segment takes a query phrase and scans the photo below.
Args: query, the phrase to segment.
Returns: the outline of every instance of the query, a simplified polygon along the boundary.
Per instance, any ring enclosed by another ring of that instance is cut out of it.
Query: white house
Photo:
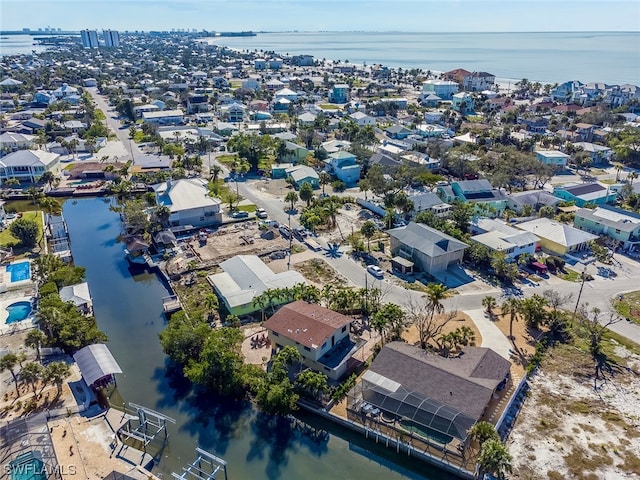
[[[473,72],[463,77],[463,87],[468,90],[475,91],[481,91],[493,88],[495,81],[495,75],[485,72]]]
[[[4,184],[8,179],[15,178],[22,182],[32,183],[36,183],[45,172],[50,171],[55,175],[59,174],[60,170],[59,154],[38,150],[19,150],[0,159],[0,184]]]
[[[164,125],[179,124],[183,123],[184,119],[184,115],[183,110],[177,109],[175,110],[153,111],[147,112],[143,112],[142,115],[143,120],[148,123]]]
[[[33,147],[35,136],[10,132],[5,132],[0,135],[0,155],[3,155],[7,153],[22,149],[27,149]]]
[[[52,92],[54,96],[58,99],[61,99],[70,96],[79,94],[77,88],[70,86],[65,83],[63,83],[63,85],[57,89]]]
[[[509,260],[513,260],[523,253],[534,255],[539,238],[531,232],[519,230],[494,219],[482,219],[482,222],[476,225],[474,230],[482,232],[469,238],[473,242],[480,243],[488,248],[492,251],[504,253]]]
[[[372,117],[362,112],[357,111],[349,115],[351,119],[355,122],[360,126],[364,126],[368,125],[375,126],[377,121]]]
[[[87,282],[83,282],[83,283],[62,287],[59,292],[60,297],[62,301],[73,303],[77,309],[86,314],[90,314],[92,310],[92,300],[89,289],[89,286]]]
[[[170,211],[169,222],[171,227],[184,226],[201,227],[222,223],[221,200],[210,197],[207,182],[200,178],[189,178],[191,179],[170,180],[153,186],[157,204],[168,207]]]
[[[288,88],[283,88],[274,93],[274,101],[277,101],[283,98],[293,102],[297,100],[298,96],[298,94],[294,91]]]

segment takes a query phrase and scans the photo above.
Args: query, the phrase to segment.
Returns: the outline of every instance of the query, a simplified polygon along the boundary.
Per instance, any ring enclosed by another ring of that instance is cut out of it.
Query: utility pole
[[[581,297],[586,279],[586,264],[581,275],[582,279],[581,285],[577,299],[573,314],[573,319],[575,320]]]

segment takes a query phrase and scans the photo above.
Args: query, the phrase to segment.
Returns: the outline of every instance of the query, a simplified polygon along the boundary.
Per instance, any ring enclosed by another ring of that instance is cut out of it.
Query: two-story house
[[[459,86],[457,82],[444,80],[435,80],[431,79],[423,82],[422,91],[422,97],[425,98],[432,94],[443,100],[451,100],[453,95],[458,92]]]
[[[318,305],[302,301],[297,301],[282,307],[263,324],[268,333],[274,353],[287,346],[293,346],[298,350],[302,358],[302,362],[308,367],[324,374],[331,379],[336,380],[344,376],[347,372],[347,365],[359,346],[350,338],[349,331],[353,319]]]
[[[328,98],[329,102],[339,104],[343,104],[349,102],[349,86],[346,84],[335,84],[329,91]]]
[[[345,151],[340,151],[335,153],[330,154],[325,161],[328,170],[336,176],[340,180],[344,182],[348,186],[356,185],[360,178],[361,166],[357,162],[355,156],[349,152]]]
[[[470,241],[484,245],[491,251],[504,253],[507,259],[511,261],[524,253],[532,255],[535,253],[539,238],[530,232],[519,230],[497,220],[483,218],[475,221],[470,228],[473,232],[481,232],[471,237]]]
[[[59,154],[48,152],[41,150],[19,150],[5,156],[0,159],[0,184],[4,184],[8,180],[14,178],[18,180],[22,183],[37,183],[44,173],[50,171],[55,175],[59,174],[61,169],[59,160],[60,156]]]
[[[640,215],[636,213],[608,206],[602,206],[593,210],[581,208],[575,213],[574,222],[574,227],[600,236],[604,235],[615,241],[620,242],[622,249],[629,251],[638,250],[640,243]]]
[[[547,165],[551,165],[553,167],[557,170],[562,170],[566,169],[568,158],[569,160],[570,156],[560,151],[556,150],[540,150],[536,152],[536,156],[537,160]]]
[[[553,193],[556,197],[564,200],[573,202],[577,207],[583,207],[587,204],[602,205],[609,203],[614,203],[617,199],[617,192],[609,187],[596,182],[591,183],[570,183],[554,187]]]
[[[472,91],[479,91],[488,90],[493,88],[495,84],[495,75],[491,74],[487,72],[473,72],[465,76],[464,76],[462,84],[464,89]]]
[[[437,193],[442,200],[449,203],[456,200],[464,202],[474,202],[477,206],[477,210],[485,210],[484,213],[489,216],[497,216],[506,208],[506,197],[503,192],[497,189],[493,188],[489,181],[484,179],[453,182],[450,186],[437,186]]]

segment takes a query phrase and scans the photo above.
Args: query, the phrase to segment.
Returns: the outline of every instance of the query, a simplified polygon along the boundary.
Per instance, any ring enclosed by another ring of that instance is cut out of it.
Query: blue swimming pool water
[[[6,271],[10,272],[11,278],[12,283],[20,281],[29,280],[31,277],[30,262],[24,262],[12,263],[6,267]]]
[[[5,308],[10,313],[6,321],[7,324],[15,323],[23,320],[27,318],[31,312],[32,308],[30,302],[26,301],[22,301],[11,304]]]
[[[20,456],[9,464],[10,480],[47,480],[48,477],[47,470],[42,460],[33,457],[33,453],[28,453]]]

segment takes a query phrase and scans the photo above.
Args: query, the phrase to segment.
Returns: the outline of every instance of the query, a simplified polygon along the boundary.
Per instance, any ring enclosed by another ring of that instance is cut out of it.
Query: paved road
[[[597,307],[604,312],[610,312],[610,300],[619,293],[636,289],[640,286],[640,265],[633,260],[622,258],[622,265],[614,268],[619,275],[614,279],[607,279],[594,275],[594,280],[585,283],[580,303],[588,302],[591,307]],[[362,266],[347,255],[337,258],[323,257],[338,272],[358,287],[379,287],[383,293],[385,301],[405,306],[412,300],[420,300],[424,294],[412,290],[408,290],[383,280],[379,280],[368,274]],[[264,208],[271,218],[285,224],[290,220],[285,210],[286,206],[282,199],[275,199],[256,190],[254,186],[244,182],[238,182],[238,189],[241,195]],[[499,288],[493,288],[479,293],[465,293],[456,295],[444,302],[447,309],[457,309],[467,312],[482,309],[482,299],[489,294],[499,299],[505,292]],[[570,304],[565,307],[573,310],[581,287],[580,283],[551,280],[532,287],[525,287],[522,292],[526,298],[536,293],[541,295],[544,290],[552,289],[563,295],[573,294]],[[625,320],[609,327],[614,331],[640,344],[640,327]],[[290,219],[292,227],[298,226],[299,222],[293,215]],[[495,347],[500,349],[504,346],[502,341],[496,341]],[[588,270],[595,273],[595,269],[592,265]],[[319,243],[326,245],[321,237]]]
[[[129,137],[129,129],[120,123],[119,115],[115,108],[108,105],[107,100],[103,96],[99,94],[97,88],[87,88],[86,90],[90,93],[96,103],[98,108],[103,112],[106,118],[106,125],[114,132],[118,139],[122,144],[124,149],[128,154],[123,158],[119,158],[118,161],[126,161],[132,158],[134,165],[136,160],[137,159],[143,157],[144,155],[133,141]]]

